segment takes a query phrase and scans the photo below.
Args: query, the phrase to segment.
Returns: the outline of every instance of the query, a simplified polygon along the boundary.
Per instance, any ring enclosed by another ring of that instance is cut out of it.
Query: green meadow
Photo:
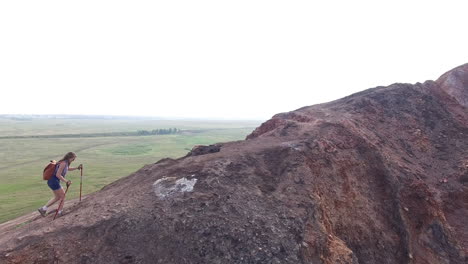
[[[59,160],[66,153],[73,150],[78,156],[72,167],[76,166],[81,163],[84,165],[83,194],[88,194],[97,191],[106,185],[139,169],[146,164],[150,164],[167,157],[174,158],[182,157],[195,145],[242,140],[259,125],[262,121],[226,121],[180,120],[122,119],[100,119],[44,118],[16,119],[0,117],[0,223],[4,222],[29,212],[35,211],[39,207],[47,202],[53,195],[46,182],[42,180],[42,170],[51,159]],[[70,171],[66,177],[74,182],[67,194],[67,199],[79,198],[80,171]],[[135,135],[136,131],[149,130],[176,128],[181,131],[175,134],[161,135]],[[127,136],[114,136],[122,134]],[[101,136],[105,133],[109,135]]]

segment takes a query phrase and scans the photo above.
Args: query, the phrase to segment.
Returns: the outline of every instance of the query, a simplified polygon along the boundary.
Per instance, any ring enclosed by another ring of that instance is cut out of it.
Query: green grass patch
[[[96,191],[116,180],[132,173],[146,165],[167,157],[176,158],[183,156],[195,145],[204,144],[211,144],[244,139],[260,122],[247,121],[243,122],[188,121],[148,120],[78,120],[70,119],[66,120],[54,119],[16,121],[12,120],[0,119],[0,136],[25,135],[48,135],[91,133],[101,133],[146,130],[150,131],[162,128],[175,127],[187,130],[181,133],[166,135],[124,136],[56,138],[20,138],[0,139],[0,207],[0,223],[30,212],[34,211],[48,201],[53,195],[46,182],[42,180],[42,170],[51,159],[59,160],[66,153],[73,150],[78,156],[72,167],[76,166],[80,163],[84,164],[83,193],[88,194]],[[71,199],[79,197],[79,171],[70,171],[66,177],[74,181],[67,194],[67,198]],[[197,132],[186,132],[192,130]]]
[[[116,155],[140,155],[145,154],[151,152],[152,148],[150,145],[138,144],[132,144],[128,145],[125,145],[116,147],[108,150],[111,154]]]

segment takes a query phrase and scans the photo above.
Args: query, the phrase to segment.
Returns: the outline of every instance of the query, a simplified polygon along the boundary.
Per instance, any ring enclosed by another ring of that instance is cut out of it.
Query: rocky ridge
[[[19,228],[0,228],[0,262],[5,263],[319,263],[467,263],[468,259],[468,130],[468,63],[446,73],[437,80],[414,84],[395,84],[371,89],[328,103],[305,107],[291,112],[278,114],[260,126],[243,141],[220,143],[206,148],[198,147],[185,157],[176,160],[167,159],[151,164],[87,197],[83,202],[68,206],[66,215],[52,222],[50,218],[37,218]]]

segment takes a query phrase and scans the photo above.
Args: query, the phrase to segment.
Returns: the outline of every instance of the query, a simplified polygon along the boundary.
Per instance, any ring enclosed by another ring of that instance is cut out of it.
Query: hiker
[[[72,162],[76,159],[76,154],[72,152],[69,152],[56,164],[54,172],[52,176],[47,182],[50,189],[52,189],[54,196],[47,204],[42,207],[38,209],[39,213],[43,216],[46,216],[47,214],[48,207],[53,205],[58,201],[64,200],[65,196],[65,192],[60,184],[60,180],[66,183],[67,187],[71,184],[70,180],[64,179],[68,171],[78,170],[82,169],[82,164],[75,168],[69,167]],[[62,214],[63,202],[59,202],[58,215],[61,216]]]

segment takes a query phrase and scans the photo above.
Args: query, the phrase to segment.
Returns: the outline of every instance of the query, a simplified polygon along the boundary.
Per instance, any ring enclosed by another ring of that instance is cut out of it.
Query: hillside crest
[[[261,125],[244,140],[196,148],[186,156],[178,159],[163,159],[109,185],[78,203],[67,206],[68,213],[51,224],[50,219],[38,217],[20,228],[0,229],[0,262],[7,263],[300,263],[466,263],[468,259],[468,158],[467,63],[446,73],[437,80],[414,84],[395,84],[366,90],[332,102],[304,107],[294,111],[278,114]]]

